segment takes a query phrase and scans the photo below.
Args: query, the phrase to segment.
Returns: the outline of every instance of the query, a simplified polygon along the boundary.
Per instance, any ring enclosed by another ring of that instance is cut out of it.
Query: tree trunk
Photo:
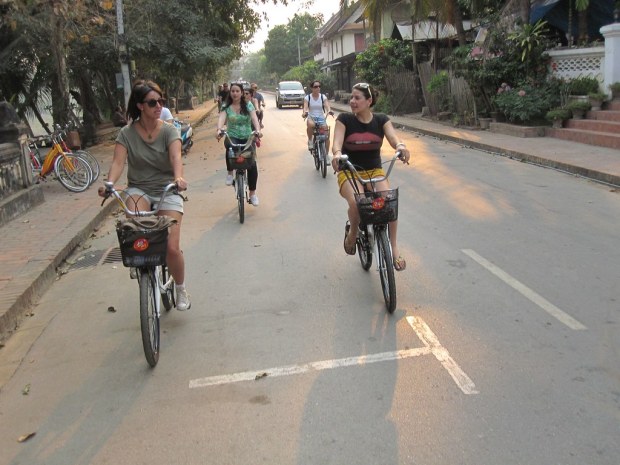
[[[529,24],[530,18],[530,0],[520,0],[519,3],[519,13],[522,24]]]
[[[457,38],[460,46],[466,45],[466,37],[463,24],[462,14],[457,1],[455,0],[450,0],[453,4],[452,8],[453,14],[453,24],[456,30],[457,34]]]
[[[66,49],[63,35],[64,31],[64,23],[61,15],[52,14],[52,20],[53,22],[51,40],[51,47],[55,73],[52,77],[51,89],[52,99],[52,115],[55,124],[65,125],[69,121],[70,108],[69,104],[70,100],[69,95],[69,82],[67,73],[66,58]]]

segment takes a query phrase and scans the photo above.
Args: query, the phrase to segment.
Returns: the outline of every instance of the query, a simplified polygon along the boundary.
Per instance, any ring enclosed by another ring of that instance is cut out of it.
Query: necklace
[[[155,130],[157,127],[157,121],[155,127],[152,131],[149,132],[146,127],[142,119],[140,119],[140,124],[143,128],[144,132],[146,133],[149,140],[152,140],[152,134]]]

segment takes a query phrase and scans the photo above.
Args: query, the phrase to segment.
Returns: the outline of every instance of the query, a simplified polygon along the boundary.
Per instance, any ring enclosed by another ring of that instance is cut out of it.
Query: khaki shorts
[[[368,179],[381,176],[385,176],[385,171],[381,168],[375,168],[377,169],[363,170],[358,170],[359,175],[364,179]],[[343,170],[338,173],[338,180],[339,190],[341,189],[343,184],[347,181],[347,176]]]
[[[177,211],[183,214],[183,198],[177,194],[169,192],[164,199],[161,210]],[[130,195],[136,197],[142,197],[148,200],[152,206],[153,209],[157,208],[157,204],[160,200],[160,196],[152,196],[147,194],[139,188],[133,187],[129,187],[123,191],[126,195]]]

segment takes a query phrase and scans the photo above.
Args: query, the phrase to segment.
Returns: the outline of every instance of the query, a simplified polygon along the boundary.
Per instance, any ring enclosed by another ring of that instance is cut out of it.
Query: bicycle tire
[[[159,357],[159,345],[160,339],[159,317],[157,314],[155,300],[160,294],[158,289],[156,289],[156,282],[154,274],[154,270],[145,269],[139,269],[140,305],[140,319],[142,339],[145,356],[148,364],[153,367],[157,364]]]
[[[91,185],[99,178],[100,174],[100,165],[97,159],[89,152],[85,150],[76,150],[72,153],[86,160],[90,167],[92,172],[92,176]]]
[[[54,171],[59,182],[68,190],[74,192],[83,192],[91,185],[92,171],[87,161],[75,155],[66,153],[59,155],[54,163]]]
[[[313,147],[312,154],[314,159],[315,169],[318,171],[320,168],[319,149],[319,145],[315,138],[313,142]]]
[[[326,145],[324,141],[320,141],[322,142],[319,142],[319,161],[321,170],[321,174],[323,178],[326,178],[327,170],[327,160]]]
[[[162,303],[166,311],[172,310],[170,309],[176,306],[175,289],[174,280],[172,280],[170,287],[165,288],[165,292],[161,293]],[[161,279],[162,286],[165,285],[168,279],[169,273],[166,265],[161,266],[159,271]]]
[[[372,264],[373,255],[372,246],[369,241],[368,234],[368,230],[366,225],[360,225],[357,241],[357,246],[358,254],[362,268],[366,271],[368,271]]]
[[[245,194],[245,183],[244,176],[242,171],[238,170],[236,174],[236,192],[238,204],[238,208],[239,220],[242,225],[244,222]]]
[[[390,314],[393,313],[396,307],[396,288],[393,261],[388,235],[388,229],[385,227],[376,232],[376,237],[378,249],[378,255],[377,260],[383,294],[387,310]]]

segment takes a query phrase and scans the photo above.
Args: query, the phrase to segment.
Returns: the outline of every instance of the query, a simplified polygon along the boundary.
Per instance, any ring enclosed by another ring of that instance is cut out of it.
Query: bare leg
[[[181,225],[183,216],[180,212],[167,210],[166,211],[162,210],[158,214],[168,216],[177,220],[176,224],[170,226],[169,231],[166,262],[171,274],[174,278],[176,285],[183,285],[185,276],[184,258],[183,253],[180,247]]]

